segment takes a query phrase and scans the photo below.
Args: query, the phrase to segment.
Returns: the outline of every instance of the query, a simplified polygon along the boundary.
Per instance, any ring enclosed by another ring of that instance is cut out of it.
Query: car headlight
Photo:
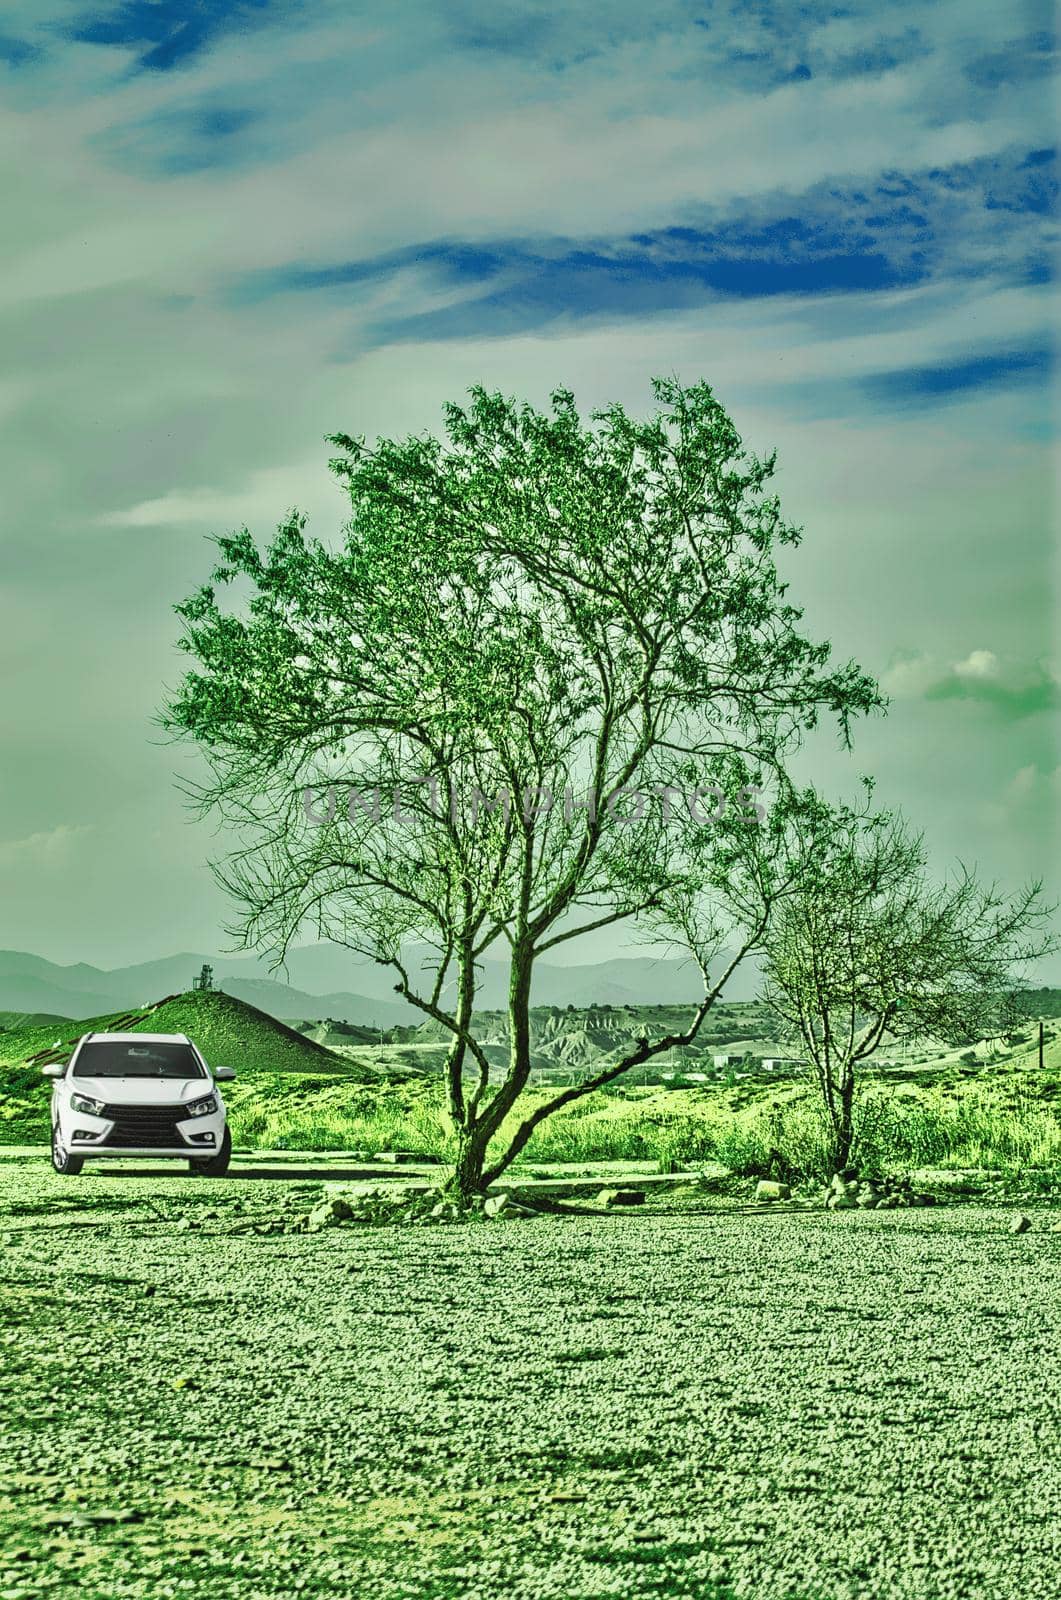
[[[208,1115],[218,1110],[218,1101],[216,1095],[211,1094],[189,1104],[186,1109],[189,1116],[195,1117]]]
[[[94,1116],[103,1116],[105,1109],[105,1103],[93,1098],[77,1093],[71,1095],[70,1104],[72,1111],[85,1113]]]

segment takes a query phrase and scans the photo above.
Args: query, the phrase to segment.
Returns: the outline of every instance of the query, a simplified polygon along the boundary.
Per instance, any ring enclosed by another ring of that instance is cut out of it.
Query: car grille
[[[186,1120],[188,1114],[185,1106],[154,1106],[104,1105],[101,1115],[114,1121],[114,1127],[103,1142],[108,1146],[118,1146],[146,1148],[162,1148],[183,1147],[185,1142],[177,1128],[178,1121]]]

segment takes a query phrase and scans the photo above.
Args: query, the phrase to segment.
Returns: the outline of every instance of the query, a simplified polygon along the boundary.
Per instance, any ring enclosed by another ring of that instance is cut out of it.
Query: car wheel
[[[191,1173],[207,1176],[224,1176],[229,1168],[232,1147],[230,1131],[226,1125],[220,1149],[214,1155],[205,1159],[193,1159],[188,1162]]]
[[[81,1173],[84,1163],[84,1157],[71,1155],[66,1149],[62,1142],[58,1125],[54,1125],[52,1133],[51,1155],[53,1167],[56,1172],[63,1175],[76,1176]]]

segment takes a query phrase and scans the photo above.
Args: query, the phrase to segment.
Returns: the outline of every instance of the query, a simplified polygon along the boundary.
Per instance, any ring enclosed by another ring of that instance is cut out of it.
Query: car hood
[[[80,1093],[105,1103],[140,1106],[149,1105],[173,1105],[197,1100],[214,1091],[214,1084],[208,1079],[185,1080],[129,1077],[77,1077],[68,1080],[71,1092]]]

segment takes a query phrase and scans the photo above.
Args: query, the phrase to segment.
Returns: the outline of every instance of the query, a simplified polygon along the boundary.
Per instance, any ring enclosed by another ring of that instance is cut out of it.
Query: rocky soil
[[[1028,1227],[1014,1233],[1012,1210],[972,1205],[663,1212],[649,1199],[589,1216],[543,1216],[459,1227],[348,1226],[267,1233],[277,1215],[304,1216],[325,1194],[313,1176],[217,1181],[152,1175],[55,1178],[42,1160],[0,1160],[0,1600],[76,1593],[86,1600],[173,1596],[257,1600],[303,1595],[345,1600],[645,1600],[1052,1600],[1061,1587],[1061,1239],[1051,1210],[1026,1207]]]

